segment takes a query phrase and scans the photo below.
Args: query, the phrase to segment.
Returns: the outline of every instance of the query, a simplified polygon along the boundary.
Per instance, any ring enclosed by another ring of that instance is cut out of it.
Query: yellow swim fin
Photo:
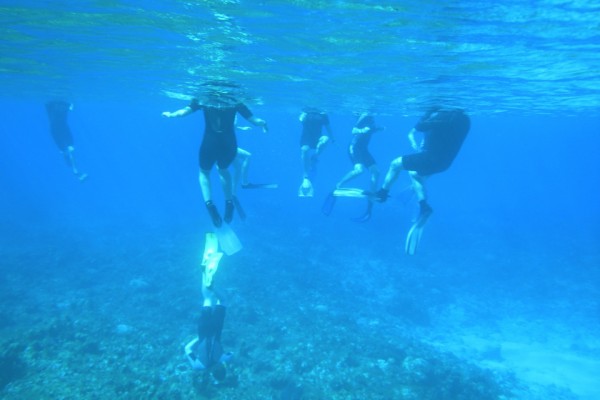
[[[210,232],[206,234],[205,248],[202,263],[203,269],[203,273],[202,278],[203,286],[207,287],[211,286],[213,277],[216,272],[218,268],[219,263],[223,255],[224,254],[218,251],[218,239],[215,233]]]
[[[219,245],[218,238],[216,234],[212,232],[207,232],[205,238],[205,245],[202,263],[202,265],[205,265],[207,261],[211,258],[213,254],[219,252]]]

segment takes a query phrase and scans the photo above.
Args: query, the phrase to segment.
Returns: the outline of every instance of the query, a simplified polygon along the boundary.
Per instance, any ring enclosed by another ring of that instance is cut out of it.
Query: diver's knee
[[[392,161],[390,165],[390,169],[395,170],[393,171],[399,170],[403,168],[402,159],[402,157],[398,157]]]
[[[329,137],[324,135],[325,136],[321,136],[318,140],[317,147],[319,147],[323,146],[328,143],[329,139],[330,141]]]

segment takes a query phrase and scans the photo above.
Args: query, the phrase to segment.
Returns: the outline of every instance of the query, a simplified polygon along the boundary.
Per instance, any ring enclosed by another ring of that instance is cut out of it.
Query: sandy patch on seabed
[[[581,326],[566,327],[554,321],[525,321],[520,319],[502,321],[492,329],[484,327],[462,327],[444,328],[441,334],[431,340],[431,344],[457,355],[486,368],[513,372],[517,378],[530,385],[533,393],[536,386],[553,386],[571,391],[581,400],[600,400],[600,386],[597,381],[600,374],[600,338]]]

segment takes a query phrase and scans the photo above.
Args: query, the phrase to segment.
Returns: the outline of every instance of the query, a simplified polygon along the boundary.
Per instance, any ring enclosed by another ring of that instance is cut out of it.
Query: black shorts
[[[314,135],[302,134],[301,137],[300,142],[300,146],[307,146],[311,149],[316,149],[316,148],[321,137],[326,135]]]
[[[70,130],[67,128],[57,129],[53,128],[51,131],[52,136],[57,147],[62,151],[67,151],[68,147],[73,147],[73,139]]]
[[[206,136],[199,149],[199,165],[202,170],[211,170],[216,163],[219,169],[224,169],[228,168],[235,158],[237,154],[237,144],[235,141],[227,140],[222,140],[206,139]]]
[[[402,163],[403,169],[416,172],[422,176],[426,176],[445,171],[450,166],[451,160],[449,163],[445,158],[429,152],[419,152],[421,153],[410,154],[402,157]]]
[[[375,160],[368,150],[368,149],[364,148],[349,146],[348,153],[351,161],[354,165],[361,164],[367,168],[369,168],[377,163]]]

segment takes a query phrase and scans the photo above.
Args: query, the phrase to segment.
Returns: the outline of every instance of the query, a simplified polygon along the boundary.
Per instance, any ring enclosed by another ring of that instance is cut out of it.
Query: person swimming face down
[[[237,95],[241,88],[240,85],[230,81],[224,80],[213,80],[203,83],[202,86],[201,95],[197,96],[202,99],[202,103],[208,106],[218,108],[231,107],[237,105],[239,102],[238,98],[241,96]]]

